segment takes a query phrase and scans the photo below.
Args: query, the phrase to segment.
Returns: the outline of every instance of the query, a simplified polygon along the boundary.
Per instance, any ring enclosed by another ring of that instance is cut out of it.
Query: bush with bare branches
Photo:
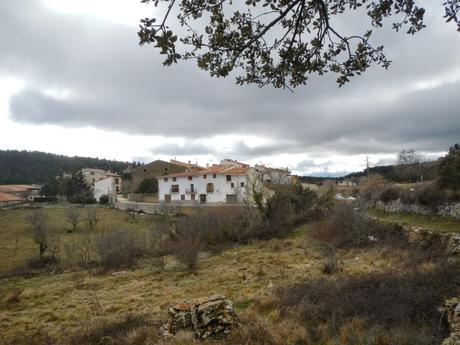
[[[76,232],[78,228],[78,226],[80,222],[80,217],[81,217],[79,209],[75,207],[71,207],[67,210],[65,219],[67,223],[69,223],[71,226],[71,232]]]

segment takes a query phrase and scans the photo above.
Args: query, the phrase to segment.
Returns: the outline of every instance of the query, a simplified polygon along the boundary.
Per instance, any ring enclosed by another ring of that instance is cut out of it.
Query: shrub
[[[459,203],[460,201],[460,191],[455,191],[449,190],[451,191],[447,191],[447,202],[450,203]]]
[[[69,202],[77,204],[92,204],[96,203],[96,199],[92,196],[91,192],[90,192],[84,191],[86,192],[81,192],[74,195],[68,198]]]
[[[375,243],[375,239],[379,244],[388,244],[402,246],[407,245],[407,241],[406,236],[401,225],[395,224],[385,224],[369,218],[349,205],[337,205],[329,219],[316,225],[316,226],[311,232],[311,236],[313,240],[329,253],[336,248],[364,247]]]
[[[77,231],[80,220],[80,213],[79,209],[75,207],[72,207],[67,210],[65,219],[67,223],[69,223],[71,226],[71,230],[69,231],[75,232]]]
[[[431,270],[420,270],[405,272],[390,272],[366,274],[355,276],[339,276],[334,279],[322,278],[307,281],[290,287],[278,289],[276,293],[278,300],[278,306],[285,317],[293,317],[304,324],[308,333],[315,333],[317,329],[327,326],[331,329],[331,337],[335,336],[353,319],[363,320],[366,329],[376,331],[378,337],[388,338],[383,344],[401,344],[394,338],[398,336],[395,330],[406,328],[412,330],[417,330],[419,336],[406,344],[438,344],[445,335],[444,330],[439,327],[439,313],[437,309],[447,297],[459,293],[460,271],[458,266],[447,264],[437,266]]]
[[[199,254],[203,246],[199,226],[200,225],[196,218],[183,217],[179,220],[177,225],[178,233],[175,240],[172,245],[174,254],[178,260],[184,265],[189,273],[192,273],[196,270]]]
[[[391,187],[390,188],[386,188],[380,195],[380,201],[386,203],[397,200],[399,197],[399,191],[397,188]]]
[[[98,212],[96,207],[91,207],[86,211],[86,215],[85,220],[87,226],[90,230],[94,230],[98,224],[102,221],[103,221],[103,218],[99,216]]]
[[[135,345],[152,344],[159,340],[158,326],[154,324],[143,315],[128,315],[123,317],[109,320],[101,318],[85,322],[81,327],[67,337],[63,345],[100,345],[104,344],[123,345]]]
[[[409,189],[404,189],[400,191],[400,202],[407,205],[414,204],[417,202],[417,194],[415,190]]]
[[[109,196],[105,194],[101,196],[100,195],[99,202],[99,203],[103,205],[107,205],[109,202]]]
[[[359,196],[361,200],[368,203],[373,204],[378,200],[380,195],[385,188],[385,181],[382,175],[374,174],[369,176],[361,177],[359,181]]]
[[[370,221],[360,213],[356,211],[349,205],[338,205],[334,210],[330,218],[325,222],[317,226],[312,232],[312,237],[323,246],[338,247],[360,247],[366,245],[368,242],[369,226],[368,227]]]
[[[158,193],[158,180],[154,178],[146,178],[140,183],[138,188],[136,192],[139,193]]]
[[[455,191],[460,191],[460,144],[456,144],[449,148],[449,153],[444,157],[440,159],[439,166],[439,174],[438,185],[440,188],[444,188],[451,189]]]
[[[105,270],[127,268],[133,267],[144,252],[144,248],[142,245],[142,240],[139,235],[139,234],[129,230],[119,230],[117,231],[107,232],[100,234],[96,237],[96,249],[100,258],[100,262]]]
[[[34,241],[39,247],[39,257],[43,258],[48,248],[48,238],[49,226],[48,217],[42,209],[37,209],[30,214],[26,216],[25,220],[29,224],[31,236]]]
[[[439,206],[447,201],[447,196],[445,191],[438,189],[435,185],[431,184],[426,186],[417,192],[417,200],[419,204],[430,208],[435,210]]]

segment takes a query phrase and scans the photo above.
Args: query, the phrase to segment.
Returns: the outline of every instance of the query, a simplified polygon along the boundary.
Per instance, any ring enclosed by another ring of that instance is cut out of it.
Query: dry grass
[[[77,334],[90,325],[107,324],[117,324],[128,315],[139,316],[149,316],[145,327],[142,323],[135,331],[128,330],[122,334],[122,338],[131,339],[127,344],[196,344],[189,334],[182,335],[180,339],[156,342],[156,329],[167,317],[166,309],[176,301],[218,293],[222,293],[234,301],[239,316],[254,323],[254,327],[234,332],[228,343],[236,344],[253,341],[249,344],[258,344],[256,339],[265,333],[268,338],[262,344],[286,344],[287,338],[290,344],[307,344],[305,330],[294,321],[281,318],[273,298],[273,291],[278,287],[321,277],[326,259],[309,237],[309,233],[317,225],[313,223],[300,227],[288,238],[254,242],[225,250],[215,255],[206,251],[200,254],[196,274],[187,274],[180,263],[172,256],[165,257],[165,270],[158,270],[149,259],[141,260],[136,269],[116,274],[99,274],[91,270],[48,272],[29,278],[9,278],[0,281],[0,314],[0,337],[6,344],[20,334],[29,334],[35,329],[41,332],[44,344],[48,341],[47,335],[62,340],[70,334]],[[26,211],[11,210],[0,214],[0,265],[8,267],[35,253],[33,242],[23,235],[25,225],[22,220]],[[372,248],[340,250],[336,253],[341,262],[342,275],[352,275],[384,271],[397,265],[408,253],[377,246]],[[141,216],[132,224],[124,212],[108,209],[101,209],[105,221],[99,225],[95,231],[103,231],[112,228],[120,228],[120,224],[130,225],[133,229],[146,230],[151,227],[155,217]],[[65,241],[71,240],[77,234],[67,234],[64,219],[65,209],[48,210],[51,220],[56,226],[55,234],[62,236]],[[16,303],[6,303],[5,298],[14,291],[22,291]],[[16,236],[21,236],[21,244],[16,251],[13,247]],[[360,328],[359,321],[343,327]],[[346,328],[341,336],[347,337]],[[259,316],[253,321],[253,313]],[[146,336],[151,340],[143,342]]]
[[[26,215],[31,214],[31,210],[0,210],[0,275],[5,272],[24,263],[38,254],[38,249],[31,238],[28,234],[28,225],[24,219]],[[150,229],[155,219],[153,215],[146,215],[138,216],[134,221],[127,217],[127,213],[119,210],[99,207],[97,210],[99,218],[104,218],[93,231],[96,232],[102,232],[108,230],[125,228],[129,229],[144,230]],[[47,208],[43,210],[48,215],[50,226],[50,238],[52,244],[59,244],[62,250],[65,243],[74,241],[78,239],[79,232],[73,233],[68,233],[69,225],[66,221],[66,215],[68,211],[66,208],[61,207],[57,208]],[[80,212],[84,218],[86,214],[86,209],[81,207]],[[80,225],[82,232],[85,225]]]

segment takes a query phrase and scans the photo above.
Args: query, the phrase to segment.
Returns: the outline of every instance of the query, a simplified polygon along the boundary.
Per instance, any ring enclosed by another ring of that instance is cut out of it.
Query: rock
[[[450,333],[448,338],[444,339],[442,345],[456,345],[460,344],[460,298],[454,298],[446,301],[441,310],[446,315]]]
[[[230,332],[232,328],[238,326],[239,321],[233,309],[233,303],[229,300],[225,299],[225,296],[219,294],[208,297],[195,299],[184,301],[177,304],[168,309],[168,313],[171,317],[168,321],[160,330],[163,335],[167,337],[172,336],[178,332],[184,330],[192,330],[197,338],[208,338],[220,334],[225,334]]]
[[[115,271],[117,272],[113,272],[112,275],[114,276],[123,275],[127,273],[126,271]]]

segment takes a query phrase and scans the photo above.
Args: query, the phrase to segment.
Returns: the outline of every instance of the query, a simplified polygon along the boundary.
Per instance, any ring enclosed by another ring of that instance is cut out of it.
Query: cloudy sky
[[[392,163],[398,151],[412,148],[432,158],[442,155],[450,145],[460,141],[460,34],[456,32],[454,24],[445,24],[442,18],[443,10],[441,4],[428,8],[425,31],[413,36],[381,30],[375,38],[385,45],[387,56],[394,62],[388,71],[375,67],[339,90],[332,76],[311,78],[308,86],[296,88],[294,94],[286,90],[235,85],[233,78],[212,79],[192,63],[182,63],[169,68],[163,67],[157,51],[150,47],[138,47],[137,33],[139,18],[151,15],[155,9],[136,0],[0,0],[0,149],[21,149],[131,161],[175,158],[196,161],[204,165],[228,157],[251,163],[264,163],[274,166],[287,167],[299,174],[334,175],[363,169],[367,155],[372,165]]]

